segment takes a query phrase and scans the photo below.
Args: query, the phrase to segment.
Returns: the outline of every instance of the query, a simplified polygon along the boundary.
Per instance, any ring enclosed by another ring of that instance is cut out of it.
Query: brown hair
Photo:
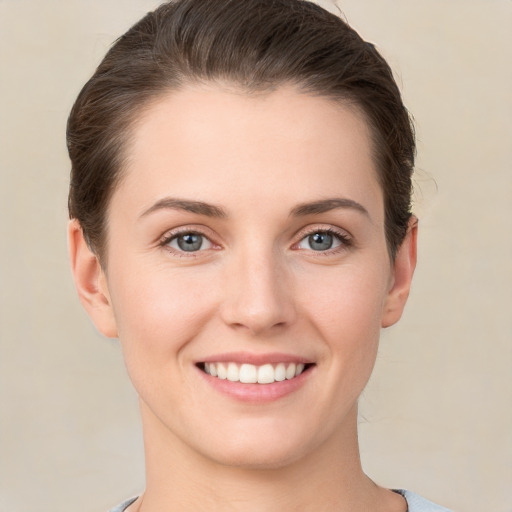
[[[77,98],[68,120],[67,143],[72,165],[69,199],[69,215],[78,220],[90,246],[101,259],[105,256],[106,216],[110,197],[121,177],[131,125],[148,103],[163,94],[194,82],[228,82],[250,92],[270,90],[285,83],[295,85],[304,92],[354,104],[363,112],[372,132],[375,159],[384,196],[386,238],[392,259],[406,234],[410,215],[412,185],[411,180],[415,154],[415,138],[412,124],[389,66],[372,44],[367,43],[341,19],[313,3],[303,0],[176,0],[164,4],[144,17],[116,41]]]

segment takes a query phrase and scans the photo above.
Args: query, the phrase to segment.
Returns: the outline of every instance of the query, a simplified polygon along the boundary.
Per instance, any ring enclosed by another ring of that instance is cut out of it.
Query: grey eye
[[[308,236],[308,242],[310,246],[313,250],[320,251],[328,250],[332,247],[333,243],[333,236],[328,233],[322,233],[318,232]]]
[[[339,237],[327,231],[317,231],[303,238],[298,244],[298,248],[303,249],[307,249],[315,251],[326,251],[337,247],[343,244],[342,243]]]
[[[191,232],[189,233],[183,233],[176,236],[170,241],[168,245],[174,249],[181,251],[188,252],[193,252],[198,251],[202,249],[207,249],[211,247],[211,242],[207,238],[200,234]]]

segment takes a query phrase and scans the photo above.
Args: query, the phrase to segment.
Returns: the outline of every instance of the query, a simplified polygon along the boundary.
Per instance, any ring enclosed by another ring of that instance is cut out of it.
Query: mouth
[[[232,382],[239,382],[245,384],[271,384],[295,379],[314,366],[314,363],[289,362],[271,363],[256,365],[245,363],[240,364],[235,362],[202,362],[197,364],[198,368],[208,375],[215,378]]]

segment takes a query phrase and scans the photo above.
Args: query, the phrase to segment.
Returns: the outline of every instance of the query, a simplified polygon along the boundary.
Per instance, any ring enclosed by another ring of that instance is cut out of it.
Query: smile
[[[233,382],[239,382],[249,384],[271,384],[275,382],[280,382],[293,379],[303,373],[310,365],[302,363],[284,363],[256,365],[244,363],[240,364],[233,362],[206,362],[198,366],[207,374],[222,380],[227,380]]]

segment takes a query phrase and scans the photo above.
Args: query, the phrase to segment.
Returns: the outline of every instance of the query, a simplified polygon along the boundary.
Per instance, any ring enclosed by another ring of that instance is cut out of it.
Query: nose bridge
[[[294,315],[293,301],[287,285],[288,279],[284,255],[270,245],[265,247],[248,244],[234,251],[226,268],[226,281],[224,303],[221,308],[224,320],[229,325],[239,327],[243,326],[253,333],[257,334],[277,326],[282,326],[291,322]]]

